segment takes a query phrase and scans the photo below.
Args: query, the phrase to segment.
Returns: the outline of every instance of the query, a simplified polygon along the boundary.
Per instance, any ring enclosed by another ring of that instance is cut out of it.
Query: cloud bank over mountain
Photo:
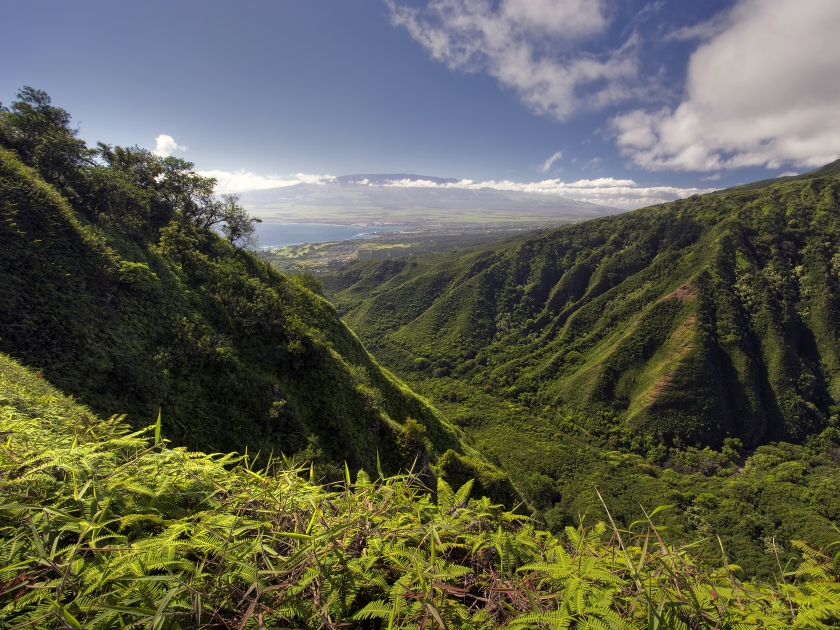
[[[714,188],[684,188],[669,186],[641,186],[631,179],[618,179],[606,177],[565,182],[559,179],[548,179],[536,182],[522,183],[506,180],[473,181],[401,174],[393,175],[356,175],[337,177],[329,175],[309,175],[301,173],[293,176],[276,176],[263,177],[250,173],[228,173],[220,171],[203,171],[202,175],[215,177],[219,183],[218,192],[270,191],[305,184],[324,188],[323,195],[337,194],[338,186],[358,191],[367,189],[369,195],[378,190],[382,192],[402,190],[409,194],[413,191],[464,191],[509,193],[508,199],[516,201],[518,194],[541,196],[543,204],[551,204],[551,197],[627,210],[713,191]],[[428,203],[428,195],[423,194],[422,201],[415,194],[416,203]],[[483,203],[491,203],[491,197],[481,197]],[[392,199],[386,203],[409,203]],[[308,195],[315,190],[310,187]],[[287,195],[300,194],[296,191]],[[455,203],[455,196],[449,200]]]
[[[321,185],[335,180],[335,176],[299,173],[285,176],[273,175],[264,176],[242,170],[233,172],[218,170],[207,170],[205,171],[197,171],[201,176],[214,178],[217,182],[216,191],[223,194],[254,190],[260,190],[291,186],[303,183]]]

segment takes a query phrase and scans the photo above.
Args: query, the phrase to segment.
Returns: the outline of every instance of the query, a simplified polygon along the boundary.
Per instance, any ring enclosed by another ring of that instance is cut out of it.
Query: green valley
[[[840,558],[832,553],[840,534],[840,248],[840,177],[836,163],[805,177],[749,186],[553,229],[417,256],[356,261],[331,274],[283,273],[248,248],[255,222],[233,196],[215,194],[216,180],[198,174],[191,163],[135,147],[87,146],[46,93],[25,87],[10,108],[0,107],[0,626],[13,628],[479,628],[830,628],[840,622]]]
[[[627,522],[641,516],[640,508],[667,500],[678,505],[670,523],[681,530],[721,534],[738,563],[768,574],[776,560],[764,552],[768,540],[788,538],[783,531],[795,519],[801,535],[822,544],[832,541],[840,507],[833,498],[840,482],[840,333],[839,164],[835,163],[808,176],[705,195],[562,228],[530,238],[453,253],[409,259],[358,262],[339,273],[322,276],[326,292],[348,323],[375,355],[466,431],[475,447],[507,472],[547,524],[558,528],[597,508],[596,486]]]

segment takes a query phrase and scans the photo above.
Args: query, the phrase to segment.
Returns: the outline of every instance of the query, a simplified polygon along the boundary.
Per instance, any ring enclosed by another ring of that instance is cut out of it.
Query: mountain
[[[170,227],[157,242],[137,242],[116,231],[90,225],[66,200],[6,150],[0,153],[0,284],[4,298],[0,307],[0,347],[100,413],[124,412],[135,427],[148,424],[161,408],[167,435],[177,444],[204,449],[295,453],[305,450],[327,462],[347,461],[373,470],[378,451],[387,469],[410,466],[416,454],[407,443],[406,422],[420,423],[433,458],[450,448],[460,449],[455,431],[438,417],[436,412],[375,363],[352,332],[338,320],[333,307],[298,279],[281,275],[245,251],[234,247],[215,235]]]
[[[767,180],[763,180],[738,186],[728,190],[753,190],[763,188],[785,182],[796,181],[840,174],[840,159],[813,171],[798,175],[788,175]]]
[[[475,190],[441,187],[459,180],[405,174],[361,175],[344,176],[319,184],[305,184],[241,193],[241,204],[265,220],[314,220],[344,223],[365,222],[411,223],[442,220],[463,222],[489,220],[503,221],[552,220],[575,220],[598,217],[622,212],[616,209],[554,196],[514,191],[503,191],[487,188]],[[415,185],[398,185],[402,182],[410,182]]]
[[[430,256],[353,263],[342,272],[322,276],[327,296],[379,361],[397,373],[465,431],[475,448],[504,469],[545,521],[559,527],[600,508],[596,487],[621,523],[643,518],[638,506],[648,509],[665,501],[677,505],[668,524],[678,530],[720,534],[733,561],[754,571],[771,571],[760,541],[786,535],[778,527],[788,514],[798,522],[803,538],[830,541],[831,521],[840,519],[840,504],[816,488],[840,486],[840,210],[840,175],[817,172],[810,176],[754,189],[733,189],[558,228],[533,237]],[[797,468],[795,478],[771,470],[777,465]],[[812,453],[820,453],[820,464],[806,464]]]
[[[775,439],[801,439],[825,426],[840,400],[840,256],[836,237],[840,228],[837,206],[837,177],[817,176],[750,192],[740,190],[685,200],[562,228],[498,251],[488,247],[460,255],[399,262],[382,261],[356,265],[327,282],[332,297],[346,312],[345,321],[373,347],[389,346],[405,370],[428,364],[428,370],[448,369],[504,398],[585,415],[583,421],[598,430],[598,422],[624,427],[628,431],[698,445],[720,445],[725,437],[738,437],[749,447]]]

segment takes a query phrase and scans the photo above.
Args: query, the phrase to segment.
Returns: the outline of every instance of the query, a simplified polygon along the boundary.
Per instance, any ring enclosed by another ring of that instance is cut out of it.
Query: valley
[[[837,620],[837,558],[830,555],[840,515],[840,162],[798,178],[726,190],[625,213],[599,209],[597,218],[557,217],[543,223],[432,226],[422,237],[393,229],[341,259],[342,243],[254,254],[248,248],[256,223],[235,197],[214,195],[216,182],[195,172],[192,163],[135,147],[87,146],[45,93],[25,87],[12,107],[0,111],[0,431],[6,440],[0,451],[0,623],[13,627],[265,627],[337,627],[426,627],[432,617],[441,628],[640,627],[653,618],[681,628],[693,624],[828,627]],[[719,609],[720,592],[744,604]]]
[[[473,446],[512,476],[515,485],[548,523],[558,527],[598,508],[597,487],[624,522],[639,517],[639,508],[661,503],[664,496],[677,505],[668,523],[685,531],[719,531],[736,563],[771,572],[774,559],[763,554],[764,539],[785,537],[776,527],[804,519],[813,535],[832,540],[838,505],[818,488],[836,487],[840,459],[838,421],[840,269],[837,248],[837,163],[799,180],[720,192],[509,240],[425,257],[356,262],[339,272],[321,276],[326,295],[375,356],[429,400],[467,434]],[[796,481],[779,482],[776,466],[803,471]],[[820,455],[799,470],[810,451]]]

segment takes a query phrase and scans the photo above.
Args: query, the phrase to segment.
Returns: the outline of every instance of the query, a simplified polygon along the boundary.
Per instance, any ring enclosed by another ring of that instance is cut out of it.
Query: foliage
[[[286,277],[235,244],[251,236],[254,222],[232,197],[213,196],[214,180],[195,174],[190,163],[173,157],[161,158],[141,148],[100,145],[89,151],[69,127],[69,114],[51,105],[47,95],[25,88],[13,106],[0,112],[0,294],[0,350],[43,372],[49,380],[102,414],[118,409],[135,429],[144,426],[164,408],[166,434],[180,446],[223,452],[305,453],[314,460],[318,476],[339,477],[341,460],[371,468],[379,450],[383,467],[389,474],[409,468],[418,453],[404,453],[396,444],[409,417],[427,429],[422,456],[430,462],[448,449],[462,450],[457,432],[429,406],[373,360],[353,333],[337,318],[334,308],[317,294],[317,283]]]
[[[255,233],[256,229],[256,224],[261,222],[261,219],[249,216],[247,212],[239,203],[239,195],[222,195],[221,202],[221,221],[223,221],[222,232],[227,240],[233,244],[241,242],[250,248],[254,248],[256,243]]]
[[[840,250],[836,249],[840,230],[840,178],[829,174],[755,190],[737,190],[679,201],[558,229],[514,243],[410,260],[363,261],[325,279],[328,294],[357,334],[404,377],[413,373],[412,383],[449,376],[456,378],[467,399],[479,392],[536,411],[550,405],[558,417],[576,415],[588,431],[603,434],[620,425],[628,442],[636,435],[653,436],[666,444],[720,447],[725,438],[739,438],[748,449],[773,440],[801,441],[824,428],[840,398],[840,361],[836,313],[840,312]],[[418,359],[430,362],[429,370],[416,370]]]
[[[144,431],[130,433],[119,417],[102,421],[5,357],[0,359],[0,428],[7,437],[0,454],[0,618],[7,626],[47,628],[335,628],[353,624],[361,628],[828,628],[840,622],[840,560],[797,542],[801,557],[795,570],[779,573],[777,585],[739,582],[736,567],[725,560],[718,570],[704,570],[691,548],[669,544],[665,530],[652,524],[661,508],[623,530],[600,523],[567,528],[562,539],[534,529],[528,519],[504,511],[486,499],[469,499],[471,481],[455,492],[441,480],[434,498],[413,475],[372,478],[364,471],[328,487],[306,480],[307,466],[287,460],[255,470],[249,457],[210,455],[168,447],[158,420],[152,441]]]

